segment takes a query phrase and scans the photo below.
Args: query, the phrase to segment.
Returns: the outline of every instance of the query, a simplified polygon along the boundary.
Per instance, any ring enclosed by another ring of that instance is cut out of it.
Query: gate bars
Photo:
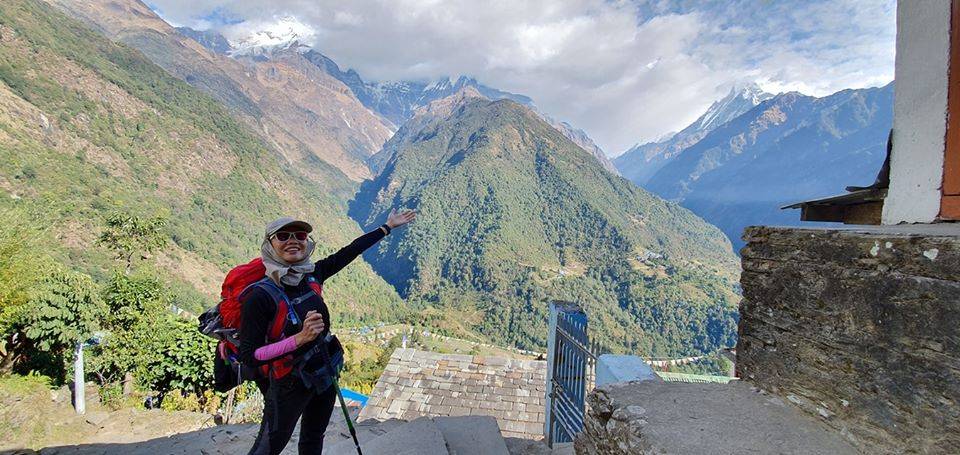
[[[565,443],[572,442],[578,433],[583,430],[586,394],[594,388],[596,360],[601,350],[599,345],[590,341],[587,331],[587,316],[577,303],[556,301],[550,303],[550,319],[548,337],[546,392],[545,402],[547,410],[544,429],[547,442],[552,448],[555,443]]]

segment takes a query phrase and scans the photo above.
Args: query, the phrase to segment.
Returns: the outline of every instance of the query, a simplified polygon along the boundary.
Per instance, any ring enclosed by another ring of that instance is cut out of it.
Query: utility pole
[[[77,414],[85,414],[85,388],[84,379],[83,352],[84,342],[78,341],[75,345],[74,379],[74,403]]]
[[[83,348],[100,344],[103,337],[103,332],[97,332],[89,339],[85,341],[80,341],[76,342],[75,347],[74,376],[74,404],[76,412],[81,415],[85,413],[85,390],[83,352]]]

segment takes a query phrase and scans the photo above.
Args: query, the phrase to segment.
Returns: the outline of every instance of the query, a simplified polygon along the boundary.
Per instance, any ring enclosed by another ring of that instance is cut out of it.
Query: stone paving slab
[[[576,452],[594,454],[757,454],[835,455],[858,454],[858,450],[839,433],[814,419],[780,398],[765,393],[745,383],[709,384],[644,381],[613,384],[596,389],[589,397],[590,406],[584,432],[576,441]]]
[[[361,449],[365,455],[416,455],[435,454],[440,455],[448,453],[445,439],[438,426],[432,419],[423,417],[404,424],[371,441],[361,441]],[[344,441],[323,451],[333,455],[351,455],[357,453],[352,441]]]
[[[496,419],[488,416],[464,416],[460,417],[437,417],[433,419],[443,435],[447,443],[447,447],[451,455],[508,455],[507,447],[498,427]]]

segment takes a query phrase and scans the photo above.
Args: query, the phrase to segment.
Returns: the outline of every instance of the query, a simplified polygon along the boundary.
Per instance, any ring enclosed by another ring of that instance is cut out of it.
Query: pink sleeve
[[[261,347],[256,350],[254,356],[257,360],[264,361],[272,359],[288,353],[296,349],[297,348],[296,337],[292,337],[292,336],[270,344]]]

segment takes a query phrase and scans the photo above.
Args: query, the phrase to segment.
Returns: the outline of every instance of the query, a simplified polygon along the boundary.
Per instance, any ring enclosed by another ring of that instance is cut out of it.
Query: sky
[[[473,76],[485,85],[531,97],[545,113],[584,129],[610,157],[618,155],[634,144],[647,142],[687,126],[733,86],[753,81],[771,93],[795,91],[820,97],[843,89],[882,86],[893,79],[895,48],[896,0],[498,0],[486,1],[462,0],[270,0],[150,0],[150,5],[169,23],[201,29],[217,29],[233,42],[265,30],[294,27],[304,41],[345,68],[355,68],[366,81],[423,80],[462,75]]]

